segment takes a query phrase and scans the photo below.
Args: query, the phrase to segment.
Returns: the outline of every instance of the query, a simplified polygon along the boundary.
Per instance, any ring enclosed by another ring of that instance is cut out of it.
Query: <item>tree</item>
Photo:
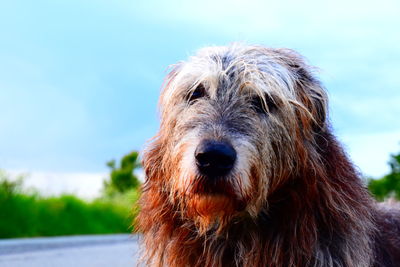
[[[121,160],[119,168],[116,165],[115,159],[107,162],[107,166],[111,169],[110,176],[110,180],[105,182],[105,187],[106,191],[110,192],[115,191],[122,193],[130,189],[138,187],[140,183],[138,179],[134,173],[135,170],[140,167],[138,151],[132,151],[132,152],[124,156]]]
[[[368,184],[368,188],[373,195],[379,200],[383,200],[389,197],[394,197],[400,200],[400,152],[396,155],[392,155],[389,161],[389,165],[391,170],[389,174],[385,175],[382,179],[370,179]]]
[[[23,184],[24,178],[25,180],[25,175],[23,174],[19,175],[13,179],[12,180],[9,174],[8,174],[4,171],[0,169],[0,197],[3,196],[11,196],[16,194],[22,192]]]

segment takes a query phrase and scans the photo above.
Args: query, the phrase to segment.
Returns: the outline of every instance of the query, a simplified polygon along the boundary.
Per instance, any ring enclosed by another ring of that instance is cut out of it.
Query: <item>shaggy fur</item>
[[[204,49],[187,61],[175,65],[166,79],[160,101],[161,111],[161,128],[143,155],[143,165],[147,176],[140,202],[141,210],[137,220],[138,229],[143,232],[145,265],[160,266],[333,266],[400,266],[400,214],[398,209],[378,206],[369,195],[352,164],[331,132],[327,118],[327,96],[319,81],[313,75],[313,70],[299,54],[287,49],[274,49],[236,44],[226,47],[213,47]],[[222,140],[231,144],[238,154],[233,170],[225,178],[210,182],[197,171],[194,155],[195,149],[204,140]]]

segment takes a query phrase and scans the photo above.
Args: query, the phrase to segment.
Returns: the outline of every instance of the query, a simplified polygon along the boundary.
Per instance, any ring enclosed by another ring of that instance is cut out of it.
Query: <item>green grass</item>
[[[4,174],[0,176],[0,238],[25,237],[66,235],[89,234],[120,233],[132,231],[131,224],[136,211],[132,208],[138,197],[138,191],[132,190],[127,193],[110,197],[104,197],[96,199],[92,201],[85,201],[72,195],[64,195],[56,197],[43,197],[38,194],[33,192],[29,193],[22,190],[22,181],[12,182],[5,179]]]

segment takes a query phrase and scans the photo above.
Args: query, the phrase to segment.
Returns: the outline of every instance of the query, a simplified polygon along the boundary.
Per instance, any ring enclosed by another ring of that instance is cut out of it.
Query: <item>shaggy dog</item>
[[[140,202],[141,208],[137,221],[138,228],[143,234],[145,264],[155,266],[267,266],[273,267],[304,266],[400,266],[400,212],[394,208],[378,206],[368,193],[352,164],[333,135],[327,119],[327,96],[321,84],[314,76],[311,68],[299,54],[287,49],[275,49],[234,44],[230,46],[205,48],[195,56],[174,66],[166,79],[160,101],[161,111],[161,128],[143,155],[143,165],[147,176]]]

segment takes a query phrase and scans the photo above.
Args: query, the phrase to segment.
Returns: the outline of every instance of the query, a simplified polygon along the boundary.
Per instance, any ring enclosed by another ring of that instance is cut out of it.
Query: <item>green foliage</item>
[[[382,201],[387,198],[394,197],[400,200],[400,153],[396,155],[391,155],[391,159],[390,159],[389,163],[391,170],[389,174],[380,179],[369,179],[368,184],[368,188],[373,195],[374,195],[377,200]]]
[[[130,223],[135,218],[138,212],[138,207],[137,202],[140,196],[140,192],[137,188],[133,188],[128,190],[123,193],[118,193],[110,195],[103,195],[100,199],[99,197],[96,201],[108,203],[112,203],[121,207],[125,209],[129,209],[130,219]]]
[[[115,160],[112,160],[107,163],[107,165],[111,170],[110,176],[110,180],[105,182],[105,189],[106,195],[111,195],[117,193],[123,193],[131,189],[137,188],[140,183],[138,179],[135,175],[134,171],[141,166],[140,165],[138,156],[138,152],[134,151],[122,157],[121,162],[119,167],[116,166]]]
[[[24,177],[21,175],[19,176],[13,181],[8,180],[7,174],[2,170],[0,170],[0,195],[9,196],[16,193],[21,191],[22,189],[22,185]]]
[[[132,207],[138,198],[138,194],[137,190],[132,189],[123,194],[113,197],[104,197],[88,202],[71,195],[64,195],[56,197],[42,197],[36,193],[28,193],[23,190],[22,185],[22,177],[12,182],[5,173],[0,173],[0,238],[23,237],[64,235],[89,234],[112,233],[130,232],[131,222],[137,211],[132,212]]]

